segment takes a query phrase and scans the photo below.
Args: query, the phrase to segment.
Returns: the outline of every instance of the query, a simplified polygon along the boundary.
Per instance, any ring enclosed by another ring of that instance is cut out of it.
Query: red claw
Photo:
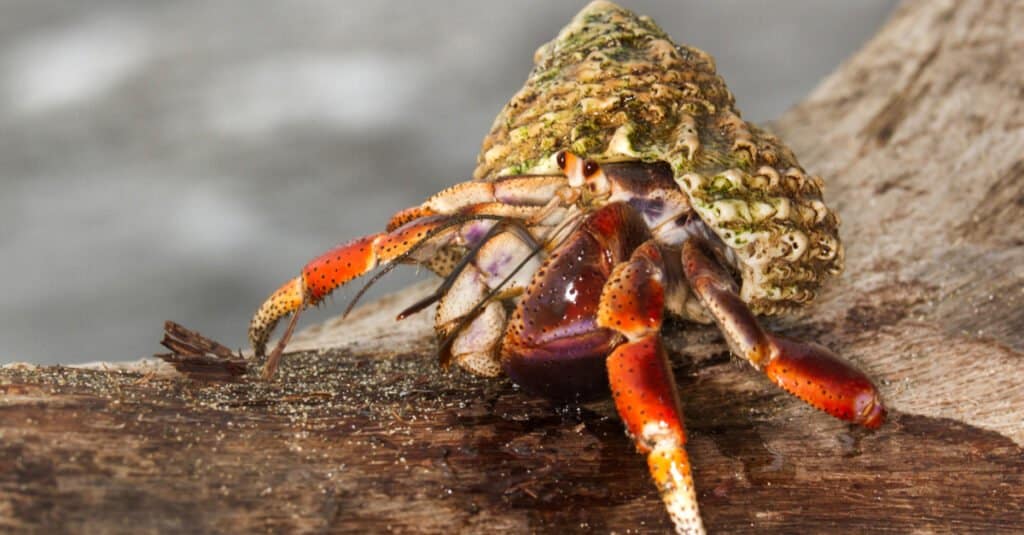
[[[817,344],[780,337],[764,330],[745,302],[739,297],[736,283],[720,264],[708,257],[702,241],[692,239],[683,245],[684,270],[692,288],[715,319],[733,351],[761,370],[776,384],[811,405],[835,417],[874,429],[884,423],[886,411],[877,389],[866,375],[824,347]]]
[[[813,406],[837,418],[859,424],[871,429],[878,428],[885,420],[886,410],[877,389],[866,375],[822,346],[813,343],[798,341],[772,335],[769,342],[774,358],[763,368],[766,375],[779,386]]]

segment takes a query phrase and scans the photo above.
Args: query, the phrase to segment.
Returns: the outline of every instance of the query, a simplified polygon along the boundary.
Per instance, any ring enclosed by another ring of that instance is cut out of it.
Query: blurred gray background
[[[156,352],[164,319],[174,319],[235,347],[243,346],[249,317],[270,291],[296,274],[306,260],[339,242],[381,229],[391,213],[470,175],[480,142],[501,105],[523,84],[535,48],[552,37],[585,2],[525,0],[437,2],[379,1],[375,2],[240,0],[119,1],[0,0],[0,362],[68,363],[133,359]],[[624,6],[653,17],[675,39],[711,52],[747,119],[768,121],[796,102],[872,35],[893,7],[894,0],[737,2],[623,0]],[[341,294],[325,309],[305,317],[305,324],[340,312],[348,294]],[[408,269],[380,289],[393,289],[413,277]]]

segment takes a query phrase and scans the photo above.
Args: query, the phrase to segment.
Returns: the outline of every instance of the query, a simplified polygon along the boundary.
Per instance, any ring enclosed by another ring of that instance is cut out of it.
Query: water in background
[[[525,79],[535,47],[553,37],[583,3],[534,0],[427,3],[409,1],[341,2],[330,0],[296,2],[183,0],[155,3],[107,0],[83,2],[7,0],[0,27],[0,362],[27,361],[44,363],[134,359],[157,351],[163,319],[175,319],[236,347],[243,345],[249,316],[268,293],[297,272],[305,261],[335,243],[381,229],[391,213],[471,174],[480,141],[498,110]],[[651,16],[675,39],[711,52],[747,118],[768,121],[792,105],[874,32],[892,7],[893,0],[824,3],[812,0],[778,2],[622,1],[627,7]],[[341,312],[344,294],[325,310],[305,317],[307,323]],[[391,290],[411,279],[411,270],[380,286]]]

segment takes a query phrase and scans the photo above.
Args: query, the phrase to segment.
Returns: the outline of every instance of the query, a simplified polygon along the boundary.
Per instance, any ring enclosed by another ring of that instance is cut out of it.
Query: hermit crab
[[[474,176],[394,215],[384,232],[354,239],[307,263],[300,275],[273,292],[253,318],[248,335],[257,355],[263,357],[269,336],[280,319],[293,313],[290,326],[266,362],[264,376],[272,376],[299,313],[350,281],[373,270],[410,262],[424,266],[443,278],[437,290],[402,313],[399,319],[435,304],[441,360],[482,376],[506,375],[529,392],[561,400],[584,400],[610,391],[628,433],[647,458],[651,475],[678,533],[703,533],[678,395],[659,330],[667,313],[695,322],[717,324],[732,352],[798,398],[836,417],[871,428],[882,425],[886,412],[876,388],[866,376],[822,346],[771,334],[755,317],[783,313],[811,302],[824,279],[842,270],[843,250],[838,238],[838,217],[822,202],[822,179],[806,174],[791,151],[772,135],[742,119],[711,57],[698,49],[674,44],[653,21],[601,0],[585,7],[552,41],[539,49],[526,85],[503,108],[483,142]]]

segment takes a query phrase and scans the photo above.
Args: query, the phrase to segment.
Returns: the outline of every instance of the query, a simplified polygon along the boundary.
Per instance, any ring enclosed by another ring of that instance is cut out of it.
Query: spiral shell
[[[474,177],[485,180],[514,174],[557,172],[553,155],[564,148],[601,163],[632,160],[668,162],[697,214],[734,251],[742,279],[741,296],[757,313],[779,313],[811,301],[823,280],[842,271],[843,249],[838,236],[838,217],[822,202],[822,179],[806,174],[790,149],[774,136],[743,120],[723,79],[716,72],[713,58],[699,49],[675,44],[649,17],[638,16],[612,3],[598,0],[588,5],[551,41],[536,51],[535,65],[522,89],[504,106],[484,140]]]

